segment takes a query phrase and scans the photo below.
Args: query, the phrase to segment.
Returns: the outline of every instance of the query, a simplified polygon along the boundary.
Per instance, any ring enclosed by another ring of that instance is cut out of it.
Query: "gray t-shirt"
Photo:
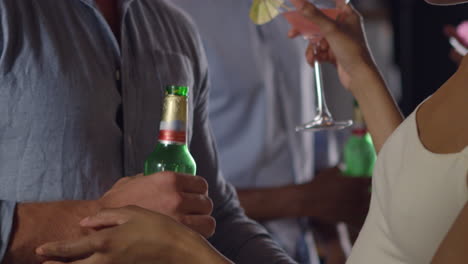
[[[163,97],[163,87],[168,84],[188,85],[192,88],[189,103],[189,135],[190,149],[198,165],[198,174],[206,178],[210,186],[210,195],[215,205],[214,216],[217,220],[217,232],[210,241],[223,253],[237,263],[294,263],[271,240],[261,227],[244,216],[232,187],[225,182],[220,174],[209,122],[207,106],[208,88],[207,62],[197,33],[191,23],[176,9],[162,0],[121,0],[121,40],[117,40],[92,0],[0,0],[0,179],[0,260],[5,252],[11,228],[15,202],[95,199],[112,186],[120,177],[140,173],[145,159],[156,144]]]

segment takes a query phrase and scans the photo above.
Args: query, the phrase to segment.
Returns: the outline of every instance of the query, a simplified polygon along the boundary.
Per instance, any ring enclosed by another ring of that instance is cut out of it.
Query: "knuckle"
[[[307,3],[304,4],[302,11],[304,15],[309,17],[311,18],[315,18],[315,19],[319,18],[319,21],[322,21],[324,17],[325,18],[325,14],[324,14],[315,6],[307,2]]]
[[[216,228],[216,223],[217,225],[215,218],[210,216],[208,219],[208,225],[210,228],[211,229],[214,231]]]
[[[129,177],[124,177],[120,179],[116,182],[115,186],[116,185],[118,185],[125,184],[125,183],[130,181],[132,179]]]
[[[313,16],[317,14],[317,9],[311,4],[307,2],[305,2],[302,7],[301,11],[307,15],[311,15]]]
[[[210,215],[213,211],[214,207],[214,203],[211,198],[210,198],[207,196],[205,196],[206,202],[207,205],[206,205],[209,212]]]
[[[170,209],[174,209],[175,210],[180,209],[180,208],[182,205],[184,200],[182,194],[176,192],[176,193],[173,194],[171,198],[168,202]]]
[[[214,218],[212,217],[208,217],[206,221],[206,237],[210,237],[215,233],[216,227],[216,222]]]
[[[128,177],[124,177],[120,179],[115,183],[118,184],[125,182],[129,180]]]
[[[159,183],[166,183],[170,181],[172,177],[172,172],[168,171],[161,171],[163,172],[158,172],[144,177],[151,180],[152,182]]]
[[[207,192],[209,188],[209,185],[206,179],[200,176],[197,176],[197,180],[198,179],[203,190],[203,192]]]
[[[170,186],[177,186],[179,181],[177,174],[173,172],[171,172],[167,171],[169,172],[164,172],[164,175],[163,175],[165,183],[169,185]]]
[[[176,207],[177,205],[177,207],[183,204],[184,199],[183,194],[179,193],[175,193],[173,197],[174,203]]]
[[[106,251],[110,246],[111,241],[108,237],[104,236],[105,237],[102,237],[92,240],[92,246],[98,251]]]
[[[55,250],[56,251],[61,255],[66,255],[70,252],[70,248],[69,245],[65,244],[58,244],[60,245],[56,245]]]
[[[305,5],[302,10],[303,14],[307,17],[312,18],[316,16],[317,15],[317,11],[313,8],[307,5]]]
[[[332,22],[333,23],[328,23],[324,25],[323,24],[323,29],[322,29],[324,33],[326,33],[335,32],[339,30],[338,25],[336,23]]]
[[[185,223],[189,221],[188,219],[187,221],[187,217],[183,215],[175,215],[170,217],[176,221],[176,222],[181,223],[187,225],[189,224]]]
[[[185,215],[181,215],[176,217],[178,221],[179,222],[184,224],[188,226],[193,225],[193,222],[191,217]]]

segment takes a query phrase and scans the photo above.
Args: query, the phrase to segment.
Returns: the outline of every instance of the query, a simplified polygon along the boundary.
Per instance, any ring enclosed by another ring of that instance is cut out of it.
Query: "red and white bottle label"
[[[159,137],[159,141],[164,141],[162,142],[168,143],[185,144],[186,142],[186,132],[184,131],[176,131],[164,130],[160,130]]]
[[[159,141],[163,141],[164,143],[177,144],[186,144],[186,131],[185,122],[181,121],[174,120],[172,121],[162,121],[160,125]]]

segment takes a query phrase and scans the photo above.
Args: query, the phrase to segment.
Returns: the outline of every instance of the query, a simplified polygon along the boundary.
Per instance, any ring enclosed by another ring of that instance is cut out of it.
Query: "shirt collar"
[[[119,6],[121,7],[122,15],[123,16],[126,12],[133,1],[136,1],[134,0],[118,0],[119,2]],[[97,8],[95,1],[96,0],[79,0],[83,3],[93,8]]]
[[[123,7],[125,9],[135,0],[117,0],[119,1],[119,5]],[[79,0],[82,2],[89,5],[94,7],[96,6],[95,1],[96,0]]]

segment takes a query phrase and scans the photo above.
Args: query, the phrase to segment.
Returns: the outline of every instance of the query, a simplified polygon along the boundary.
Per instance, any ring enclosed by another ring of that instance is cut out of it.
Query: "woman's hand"
[[[41,246],[36,250],[37,254],[50,258],[59,259],[67,259],[67,261],[48,261],[44,264],[61,264],[65,263],[84,264],[103,264],[107,263],[120,264],[137,263],[141,264],[172,263],[231,263],[220,254],[205,240],[198,234],[173,220],[169,217],[133,206],[123,208],[103,210],[96,215],[86,218],[79,224],[83,227],[99,230],[88,236],[73,240],[48,243]]]
[[[344,5],[340,7],[340,14],[336,21],[329,18],[322,12],[313,5],[304,0],[293,0],[296,1],[303,1],[303,5],[300,9],[305,17],[317,25],[320,29],[323,38],[318,48],[318,52],[314,53],[313,47],[309,46],[307,53],[308,62],[313,62],[316,58],[320,61],[327,61],[336,64],[340,80],[344,87],[351,91],[358,102],[364,115],[365,120],[373,139],[374,145],[378,153],[386,140],[401,123],[403,119],[396,104],[388,90],[374,62],[368,47],[362,23],[362,18],[356,10],[350,5]],[[293,29],[290,33],[290,38],[298,35],[297,30]]]
[[[468,36],[460,36],[457,31],[457,28],[451,25],[446,25],[444,28],[444,32],[447,37],[456,39],[460,45],[462,45],[463,48],[468,49],[468,44],[466,40],[467,38],[468,40]],[[461,61],[462,61],[465,54],[461,54],[458,50],[453,47],[452,48],[449,55],[449,56],[452,61],[458,65],[460,65]]]
[[[375,64],[369,51],[363,27],[362,18],[360,14],[350,5],[344,5],[340,7],[340,13],[336,21],[332,20],[312,4],[305,1],[301,9],[304,16],[316,24],[320,29],[323,38],[318,45],[316,54],[314,51],[314,43],[309,45],[306,56],[312,66],[315,59],[324,62],[329,62],[337,66],[340,79],[344,87],[351,90],[353,78],[369,70],[377,72]],[[299,35],[299,32],[293,28],[289,33],[289,37],[295,37]]]

